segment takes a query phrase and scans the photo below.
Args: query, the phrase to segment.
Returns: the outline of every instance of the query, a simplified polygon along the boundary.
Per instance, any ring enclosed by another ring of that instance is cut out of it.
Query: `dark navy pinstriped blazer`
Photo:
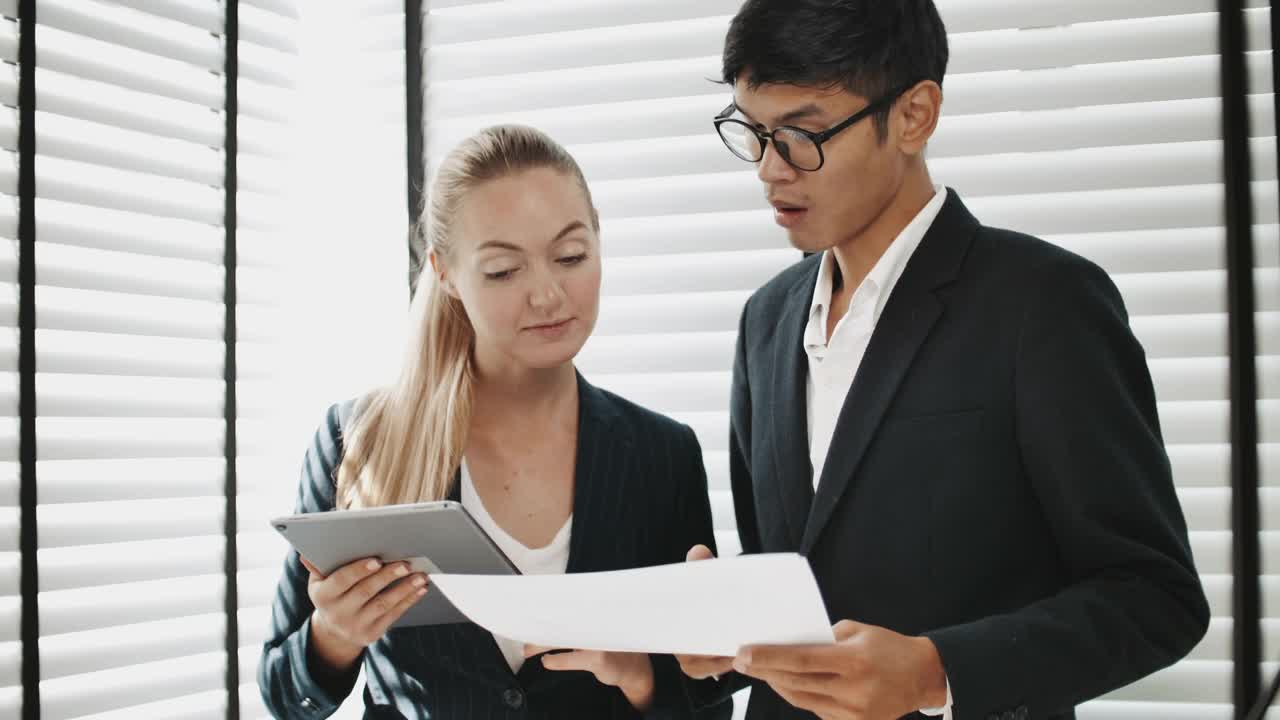
[[[579,430],[568,572],[606,571],[683,561],[688,548],[699,543],[715,548],[706,480],[699,444],[691,428],[590,385],[579,375]],[[413,720],[513,718],[641,718],[618,689],[602,685],[587,673],[548,671],[533,659],[513,674],[490,633],[472,624],[393,629],[364,652],[366,718],[405,718]],[[259,685],[266,705],[277,718],[323,718],[332,713],[353,688],[354,678],[328,679],[313,675],[307,661],[311,603],[307,593],[307,574],[296,553],[290,550],[272,607],[272,620],[259,668]],[[354,402],[332,406],[305,455],[296,512],[322,512],[334,509],[336,472],[342,452],[341,433]],[[653,656],[656,686],[653,707],[643,718],[728,718],[729,704],[692,714],[682,674],[671,656]],[[459,499],[456,481],[452,499]]]

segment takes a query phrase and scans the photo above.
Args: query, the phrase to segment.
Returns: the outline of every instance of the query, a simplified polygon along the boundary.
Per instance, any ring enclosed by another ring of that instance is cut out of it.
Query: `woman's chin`
[[[560,342],[544,344],[540,347],[526,349],[519,354],[519,358],[526,367],[536,370],[550,370],[572,363],[575,358],[585,343],[585,339],[574,340],[566,339]]]

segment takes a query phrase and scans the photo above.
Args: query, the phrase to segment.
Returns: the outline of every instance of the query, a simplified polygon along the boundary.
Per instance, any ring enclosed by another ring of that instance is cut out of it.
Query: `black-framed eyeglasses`
[[[730,116],[738,109],[733,102],[714,118],[713,122],[722,141],[734,155],[748,162],[761,162],[768,144],[772,140],[776,151],[787,163],[798,170],[809,172],[820,170],[826,160],[821,146],[840,132],[890,105],[915,84],[913,83],[887,93],[843,121],[821,132],[814,132],[797,127],[784,125],[767,132],[759,129],[742,120]]]

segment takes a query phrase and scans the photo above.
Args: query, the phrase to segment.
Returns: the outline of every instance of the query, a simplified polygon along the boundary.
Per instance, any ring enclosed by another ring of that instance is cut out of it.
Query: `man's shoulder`
[[[976,234],[968,265],[979,273],[988,274],[991,280],[1013,287],[1010,280],[1019,279],[1034,283],[1037,278],[1070,276],[1085,277],[1097,277],[1107,275],[1095,262],[1067,248],[1033,235],[997,227],[981,225]]]
[[[1081,312],[1084,306],[1096,303],[1121,317],[1128,317],[1125,298],[1108,272],[1094,261],[1054,242],[1023,233],[983,225],[977,232],[959,280],[960,288],[956,297],[975,301],[973,307],[982,313],[1000,313],[1005,316],[1004,327],[1022,327],[1029,317],[1042,312],[1069,313]]]
[[[788,300],[797,295],[806,303],[810,300],[818,266],[821,262],[821,252],[802,259],[785,268],[755,291],[747,301],[747,310],[751,313],[765,313],[771,318]]]

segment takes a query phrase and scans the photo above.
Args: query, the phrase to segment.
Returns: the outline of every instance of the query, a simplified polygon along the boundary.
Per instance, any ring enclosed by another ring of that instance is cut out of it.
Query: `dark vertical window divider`
[[[25,720],[38,720],[41,714],[40,701],[37,495],[36,478],[36,403],[35,294],[36,272],[35,251],[36,135],[34,122],[36,105],[36,0],[22,0],[18,3],[19,23],[19,83],[18,234],[19,238],[18,281],[19,362],[20,564],[22,667],[22,715]]]
[[[422,212],[425,189],[424,85],[423,70],[423,0],[405,0],[404,7],[405,32],[407,167],[407,209],[411,231],[408,235],[409,255],[409,279],[410,293],[414,293],[418,271],[426,260],[426,250],[418,233],[411,230]]]
[[[1226,238],[1227,236],[1230,380],[1230,431],[1231,443],[1233,614],[1233,695],[1236,718],[1244,718],[1260,692],[1261,634],[1257,400],[1253,242],[1252,229],[1253,219],[1245,55],[1244,14],[1241,0],[1218,0],[1223,118]]]
[[[1276,3],[1272,0],[1269,3],[1269,19],[1272,67],[1271,67],[1273,95],[1273,108],[1276,113],[1272,116],[1280,119],[1280,62],[1276,52],[1280,49],[1277,44],[1280,43],[1280,15],[1276,11]],[[1278,171],[1280,171],[1280,152],[1276,153],[1276,162]]]
[[[227,719],[236,720],[240,717],[239,689],[240,681],[239,673],[237,516],[237,437],[236,432],[237,402],[236,387],[237,285],[236,281],[237,255],[238,48],[239,41],[238,0],[225,0],[225,70],[224,204],[224,220],[225,241],[224,260],[224,338],[225,356],[224,367],[225,459],[226,469],[224,517],[225,533],[224,567],[225,593]]]

